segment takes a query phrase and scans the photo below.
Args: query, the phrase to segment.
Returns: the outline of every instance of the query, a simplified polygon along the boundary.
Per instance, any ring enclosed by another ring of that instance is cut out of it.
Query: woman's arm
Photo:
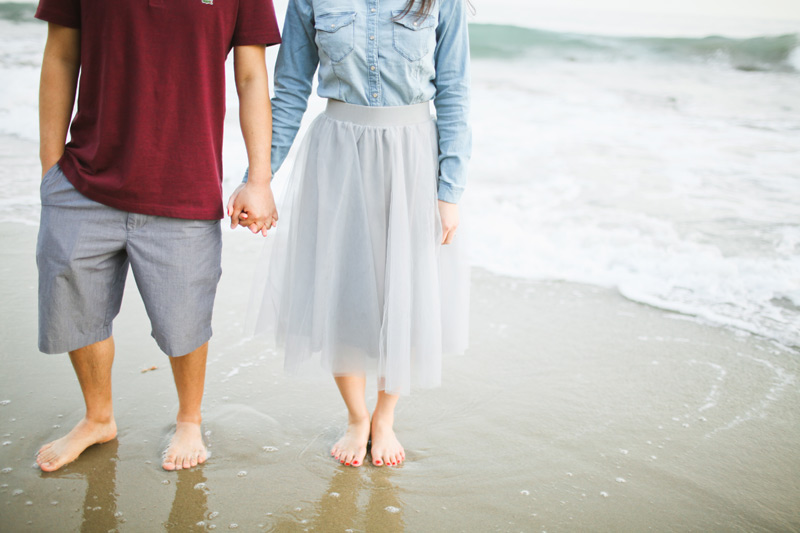
[[[277,59],[275,71],[275,95],[272,100],[272,120],[271,167],[273,174],[277,172],[285,159],[296,136],[312,90],[312,83],[319,61],[315,40],[314,18],[313,9],[310,0],[289,0],[283,29],[282,40]],[[248,171],[245,175],[244,181],[248,180]]]
[[[80,30],[48,22],[48,34],[43,59],[40,83],[39,100],[40,148],[40,159],[42,166],[42,175],[60,160],[64,152],[66,139],[74,104],[80,66]]]
[[[472,136],[469,121],[470,89],[470,60],[467,21],[467,0],[440,0],[439,22],[436,31],[437,42],[434,54],[436,70],[434,103],[437,113],[437,125],[439,136],[439,173],[438,196],[441,201],[454,204],[459,201],[465,186],[467,174],[467,166],[471,153]]]
[[[284,26],[284,39],[277,58],[275,74],[275,95],[272,101],[274,112],[273,120],[272,167],[274,172],[280,168],[296,136],[312,90],[312,83],[319,61],[318,53],[315,41],[314,14],[310,0],[289,0]]]

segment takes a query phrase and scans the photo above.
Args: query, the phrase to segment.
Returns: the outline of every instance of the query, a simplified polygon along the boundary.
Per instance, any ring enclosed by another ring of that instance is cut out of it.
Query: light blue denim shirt
[[[273,174],[281,166],[295,138],[311,92],[314,73],[319,66],[318,96],[366,106],[403,106],[433,100],[436,111],[439,137],[439,171],[438,198],[456,204],[463,193],[467,175],[467,165],[471,152],[471,130],[468,120],[470,97],[470,68],[466,0],[436,0],[429,16],[420,19],[411,13],[399,19],[407,0],[289,0],[275,72],[275,95],[272,100],[273,128],[271,163]]]

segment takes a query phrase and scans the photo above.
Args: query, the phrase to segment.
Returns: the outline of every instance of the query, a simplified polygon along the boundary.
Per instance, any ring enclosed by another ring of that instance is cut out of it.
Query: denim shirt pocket
[[[432,51],[435,41],[434,35],[436,23],[435,17],[428,15],[419,18],[412,14],[403,15],[404,10],[392,11],[393,29],[393,45],[396,51],[409,61],[416,61],[422,58]]]
[[[316,40],[317,44],[326,55],[330,58],[333,63],[337,63],[343,60],[354,48],[355,32],[355,12],[340,12],[334,13],[321,14],[315,18]]]

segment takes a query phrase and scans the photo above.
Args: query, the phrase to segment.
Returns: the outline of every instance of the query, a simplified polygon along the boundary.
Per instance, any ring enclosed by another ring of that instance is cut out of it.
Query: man
[[[54,471],[76,458],[89,446],[116,438],[111,391],[111,369],[114,356],[112,320],[118,313],[129,264],[151,321],[153,337],[170,359],[179,400],[176,431],[164,455],[163,469],[170,470],[193,467],[207,459],[201,432],[201,408],[213,302],[221,270],[222,167],[221,154],[225,99],[225,59],[232,48],[242,128],[251,172],[247,190],[237,198],[237,222],[264,234],[278,218],[270,189],[271,118],[264,46],[279,43],[280,38],[271,0],[41,0],[35,16],[49,23],[40,86],[40,156],[43,170],[41,223],[38,242],[40,350],[46,353],[69,353],[85,399],[86,416],[65,436],[40,448],[36,459],[42,471]],[[78,110],[70,125],[79,72]],[[64,146],[68,127],[71,141]]]

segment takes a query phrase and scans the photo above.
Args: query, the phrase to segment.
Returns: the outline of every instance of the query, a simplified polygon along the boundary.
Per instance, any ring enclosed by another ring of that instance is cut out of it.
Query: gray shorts
[[[201,346],[210,339],[212,312],[217,285],[221,275],[221,229],[219,220],[189,220],[129,213],[90,200],[75,190],[57,164],[45,174],[41,186],[42,209],[36,256],[39,273],[39,349],[46,353],[61,353],[74,350],[108,338],[112,333],[112,321],[119,312],[129,264],[151,322],[152,334],[162,351],[171,356],[183,356]]]

